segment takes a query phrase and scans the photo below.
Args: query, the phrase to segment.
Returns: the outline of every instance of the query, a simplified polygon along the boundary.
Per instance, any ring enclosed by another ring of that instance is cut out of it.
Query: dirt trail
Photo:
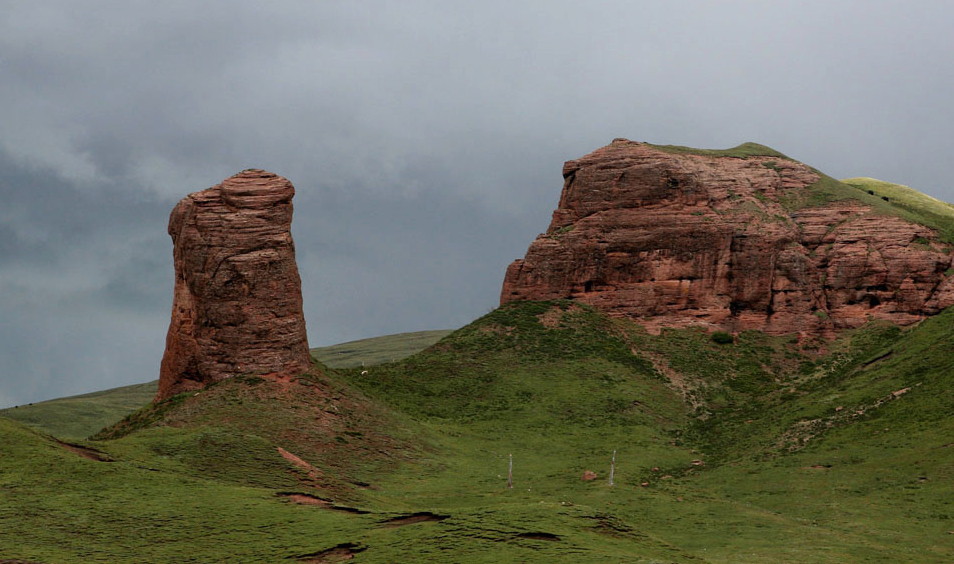
[[[114,460],[107,454],[92,448],[56,440],[57,444],[61,447],[78,455],[84,458],[100,462],[114,462]]]

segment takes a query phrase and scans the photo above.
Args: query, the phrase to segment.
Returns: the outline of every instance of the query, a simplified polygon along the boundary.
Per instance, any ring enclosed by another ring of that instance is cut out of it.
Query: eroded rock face
[[[836,329],[860,326],[870,319],[886,319],[904,326],[954,304],[954,280],[945,273],[952,267],[951,246],[939,240],[934,230],[874,211],[872,207],[854,199],[815,204],[804,201],[820,175],[801,163],[777,157],[720,157],[670,153],[646,144],[617,139],[612,144],[564,165],[565,187],[549,228],[532,243],[525,258],[510,264],[504,282],[500,302],[571,298],[616,315],[633,318],[654,332],[663,327],[701,326],[731,331],[755,329],[775,334],[797,333],[830,336]]]
[[[302,307],[301,287],[290,230],[293,208],[294,187],[287,179],[262,170],[250,168],[209,189],[191,194],[180,201],[170,214],[169,231],[174,243],[175,284],[172,316],[161,366],[157,401],[181,392],[193,390],[232,376],[254,374],[266,377],[282,377],[300,374],[310,367],[310,359]]]

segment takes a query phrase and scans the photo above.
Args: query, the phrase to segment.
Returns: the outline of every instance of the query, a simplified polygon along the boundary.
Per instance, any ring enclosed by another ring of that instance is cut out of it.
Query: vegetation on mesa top
[[[780,203],[789,211],[818,206],[837,201],[854,200],[870,206],[876,214],[893,216],[937,230],[940,240],[954,244],[954,206],[937,200],[908,187],[867,178],[855,178],[839,181],[819,172],[821,178],[802,192],[791,192],[783,196]]]
[[[721,150],[709,149],[701,149],[683,146],[673,145],[659,145],[647,143],[649,146],[665,152],[676,154],[687,154],[704,156],[745,158],[762,156],[767,157],[773,157],[791,160],[788,156],[769,147],[753,142],[746,142],[735,147]]]
[[[841,180],[842,183],[863,191],[867,194],[888,203],[904,218],[927,226],[937,230],[943,240],[954,244],[954,205],[939,200],[906,186],[865,177],[858,177]]]
[[[819,180],[810,186],[803,192],[784,195],[780,203],[789,211],[822,205],[836,201],[855,200],[871,206],[877,213],[894,216],[935,229],[943,241],[954,244],[954,205],[933,198],[906,186],[863,177],[853,178],[839,181],[816,170],[820,176]],[[760,144],[748,142],[732,148],[720,150],[702,149],[684,146],[647,144],[652,147],[668,153],[721,157],[750,158],[757,157],[772,157],[794,160],[780,152]],[[771,163],[762,163],[771,168]]]

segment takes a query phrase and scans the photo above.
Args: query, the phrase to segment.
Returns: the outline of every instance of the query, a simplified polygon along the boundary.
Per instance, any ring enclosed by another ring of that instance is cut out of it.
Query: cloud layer
[[[294,225],[311,343],[318,345],[394,332],[458,327],[495,306],[504,269],[545,226],[559,195],[561,165],[618,137],[715,148],[759,141],[839,177],[866,175],[913,186],[944,200],[954,199],[946,168],[954,83],[949,29],[954,10],[947,2],[840,1],[787,3],[745,1],[613,2],[483,2],[472,5],[431,1],[310,2],[176,1],[12,2],[0,14],[0,357],[0,407],[149,380],[156,376],[171,299],[171,247],[164,224],[176,200],[248,167],[262,167],[291,178],[298,190]]]

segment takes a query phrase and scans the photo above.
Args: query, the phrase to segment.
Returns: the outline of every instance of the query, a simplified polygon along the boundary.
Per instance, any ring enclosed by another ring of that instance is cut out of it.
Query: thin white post
[[[513,463],[513,457],[511,453],[509,456],[508,479],[508,488],[511,489],[513,488],[513,479],[512,475]]]
[[[611,461],[611,466],[609,476],[609,486],[614,486],[615,463],[616,455],[616,451],[614,449]]]

